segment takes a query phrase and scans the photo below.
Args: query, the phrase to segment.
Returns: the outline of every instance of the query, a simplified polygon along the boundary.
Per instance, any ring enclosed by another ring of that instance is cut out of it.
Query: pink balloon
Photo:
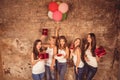
[[[53,18],[55,21],[59,21],[62,20],[62,13],[59,11],[55,11],[53,14]]]
[[[66,13],[68,10],[68,5],[65,3],[61,3],[58,8],[59,11],[63,13]]]

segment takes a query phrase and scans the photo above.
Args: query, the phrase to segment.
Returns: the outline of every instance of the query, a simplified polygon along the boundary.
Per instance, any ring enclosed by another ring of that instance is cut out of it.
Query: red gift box
[[[73,43],[70,45],[70,49],[74,49],[74,44]]]
[[[95,49],[95,54],[99,57],[101,57],[106,54],[106,53],[105,49],[101,46]]]
[[[49,58],[49,54],[47,53],[40,53],[39,56],[40,59],[48,59]]]
[[[58,57],[62,56],[62,54],[57,54]]]
[[[42,35],[43,35],[47,36],[48,34],[48,29],[42,29]]]

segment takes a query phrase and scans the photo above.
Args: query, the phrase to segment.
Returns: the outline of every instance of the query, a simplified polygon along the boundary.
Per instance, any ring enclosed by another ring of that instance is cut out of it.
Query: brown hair
[[[89,33],[88,36],[89,34],[91,39],[92,39],[91,45],[92,49],[91,47],[92,56],[96,57],[94,56],[96,56],[94,50],[95,52],[96,46],[96,37],[94,33]],[[87,44],[86,51],[90,45],[89,41]]]
[[[67,38],[66,40],[65,36],[59,36],[58,41],[58,49],[66,49],[67,45]],[[60,41],[62,38],[65,42],[64,46],[63,47],[61,46]]]
[[[42,41],[38,39],[36,40],[35,41],[33,45],[33,49],[34,59],[38,59],[37,58],[39,54],[39,52],[36,47],[39,42],[41,42],[42,45]],[[43,51],[42,47],[39,49],[41,53]]]

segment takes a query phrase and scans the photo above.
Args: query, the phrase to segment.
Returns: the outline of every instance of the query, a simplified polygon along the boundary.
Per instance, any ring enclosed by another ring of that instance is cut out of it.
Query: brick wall
[[[48,3],[52,0],[1,0],[0,3],[0,41],[1,47],[0,45],[2,57],[2,62],[4,78],[7,80],[11,79],[12,80],[20,79],[23,80],[31,80],[31,74],[30,55],[32,50],[32,46],[35,39],[40,38],[42,28],[48,28],[49,30],[49,36],[54,35],[54,28],[57,26],[61,26],[60,35],[65,35],[67,38],[69,43],[77,37],[84,38],[88,32],[93,32],[96,34],[97,38],[97,45],[101,45],[104,46],[108,54],[104,56],[99,64],[99,68],[94,80],[117,80],[116,76],[117,76],[118,67],[118,63],[116,60],[113,68],[112,70],[111,65],[113,58],[113,53],[115,46],[116,48],[116,39],[118,39],[118,44],[120,41],[120,31],[119,33],[120,27],[119,28],[120,15],[119,10],[116,9],[115,5],[117,4],[117,0],[111,1],[113,0],[62,0],[67,3],[68,3],[70,8],[69,10],[67,19],[61,22],[57,23],[52,20],[49,19],[47,15],[48,10],[47,9]],[[71,69],[72,71],[71,67],[69,72],[68,70],[66,77],[68,80],[68,76],[72,76]],[[120,48],[120,47],[119,43],[117,46]]]

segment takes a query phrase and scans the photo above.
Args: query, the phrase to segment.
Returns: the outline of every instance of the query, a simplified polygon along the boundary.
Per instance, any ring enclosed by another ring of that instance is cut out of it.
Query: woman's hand
[[[85,61],[88,62],[90,61],[87,56],[86,54],[85,56]]]
[[[76,66],[76,72],[78,75],[78,68]]]
[[[58,27],[57,25],[56,30],[59,31],[60,29],[59,25]]]
[[[37,61],[41,61],[43,59],[38,58]]]
[[[41,35],[40,40],[42,40],[44,42],[46,38],[46,36],[45,35]]]
[[[51,70],[54,70],[54,66],[52,64],[50,67]]]
[[[100,59],[103,57],[100,57],[96,56],[97,63],[98,62],[100,62]]]

